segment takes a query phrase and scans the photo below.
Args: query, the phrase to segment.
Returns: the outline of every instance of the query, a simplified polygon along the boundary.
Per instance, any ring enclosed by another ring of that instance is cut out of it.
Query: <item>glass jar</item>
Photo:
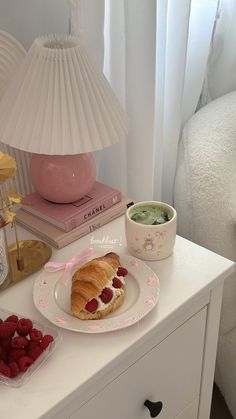
[[[4,284],[8,279],[10,274],[9,264],[8,251],[5,229],[4,228],[0,228],[0,286]]]

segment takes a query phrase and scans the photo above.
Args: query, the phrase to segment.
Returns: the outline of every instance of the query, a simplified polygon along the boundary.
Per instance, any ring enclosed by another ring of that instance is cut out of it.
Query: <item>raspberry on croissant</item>
[[[120,258],[116,253],[110,252],[103,256],[94,259],[81,266],[74,274],[72,278],[71,295],[71,313],[76,317],[83,319],[100,319],[117,309],[124,302],[125,294],[124,281],[123,277],[116,278],[118,270],[120,266]]]

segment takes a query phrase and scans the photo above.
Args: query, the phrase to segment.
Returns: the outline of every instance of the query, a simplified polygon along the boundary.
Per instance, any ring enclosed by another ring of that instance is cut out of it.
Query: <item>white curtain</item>
[[[219,0],[219,4],[217,17],[217,21],[215,26],[214,37],[211,50],[209,57],[206,78],[206,91],[203,99],[206,103],[234,90],[236,90],[236,0]]]
[[[159,0],[70,0],[72,32],[81,34],[91,52],[101,69],[103,64],[104,71],[113,88],[128,114],[130,122],[129,134],[127,140],[115,146],[97,153],[98,179],[117,187],[137,201],[155,199],[173,203],[173,187],[179,138],[182,125],[196,110],[203,84],[215,21],[219,4],[217,0]]]

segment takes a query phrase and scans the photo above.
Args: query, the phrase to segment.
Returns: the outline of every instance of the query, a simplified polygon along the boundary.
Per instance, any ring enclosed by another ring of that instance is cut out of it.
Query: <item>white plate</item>
[[[122,306],[111,314],[100,320],[81,320],[75,317],[70,314],[70,304],[71,280],[66,287],[60,280],[63,271],[48,273],[43,271],[36,280],[34,285],[33,296],[34,303],[36,307],[44,317],[54,324],[60,327],[77,332],[90,333],[99,333],[112,331],[124,328],[132,325],[138,322],[152,310],[158,301],[159,295],[159,280],[156,274],[152,271],[150,267],[140,260],[131,256],[120,255],[121,265],[128,270],[128,274],[125,279],[126,287],[126,297]]]

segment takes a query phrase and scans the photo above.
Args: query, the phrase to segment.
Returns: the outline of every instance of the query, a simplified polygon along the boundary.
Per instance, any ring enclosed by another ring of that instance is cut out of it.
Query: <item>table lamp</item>
[[[54,203],[67,203],[77,201],[91,190],[96,178],[96,169],[95,162],[92,152],[112,145],[123,139],[127,135],[128,129],[127,116],[118,101],[110,85],[102,72],[98,69],[88,53],[85,46],[78,36],[47,35],[36,38],[15,74],[0,103],[0,141],[15,148],[32,153],[30,172],[35,190],[44,198]]]

